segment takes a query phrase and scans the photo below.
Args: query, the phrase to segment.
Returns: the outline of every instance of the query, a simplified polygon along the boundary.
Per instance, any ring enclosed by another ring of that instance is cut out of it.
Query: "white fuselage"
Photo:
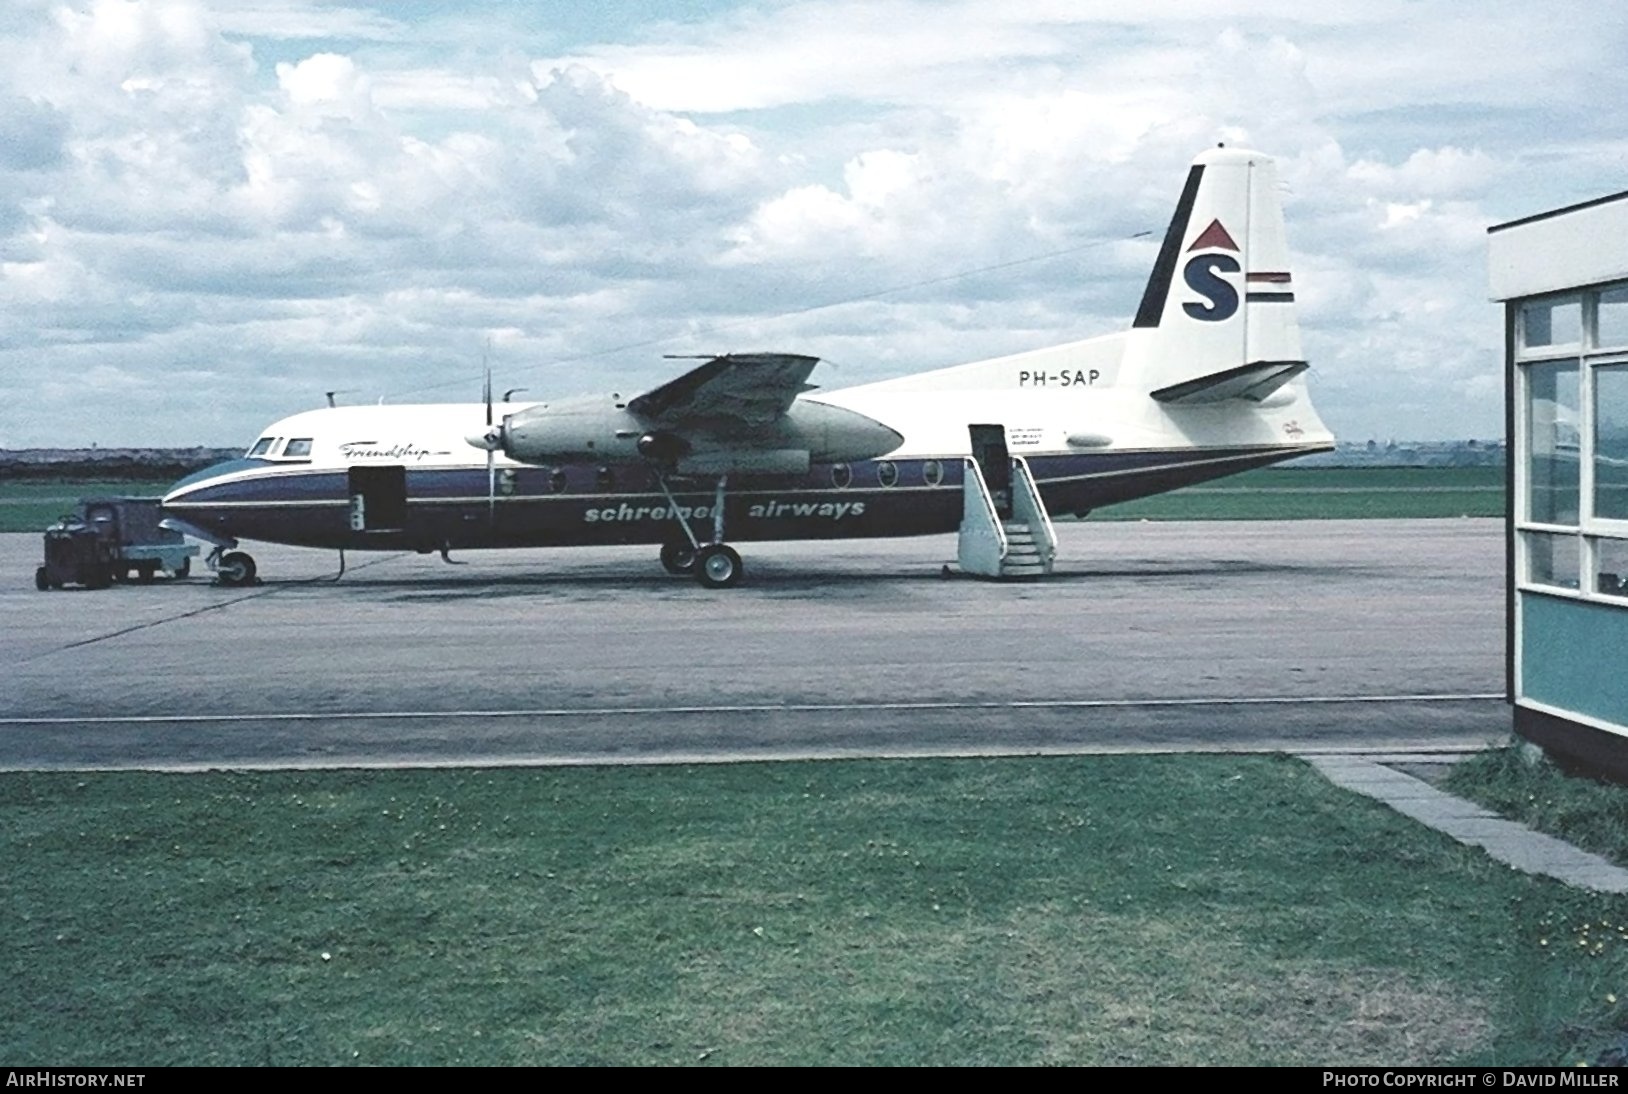
[[[860,412],[900,433],[904,441],[882,459],[814,465],[803,475],[735,475],[726,483],[726,535],[737,540],[895,536],[955,531],[960,521],[962,469],[972,454],[969,425],[1003,425],[1011,456],[1025,458],[1052,513],[1075,513],[1331,447],[1332,439],[1296,380],[1263,404],[1235,401],[1199,406],[1162,405],[1140,390],[1115,383],[1117,336],[801,398]],[[681,517],[710,524],[716,519],[716,482],[710,478],[674,480],[671,503],[647,464],[580,460],[537,466],[494,453],[490,490],[485,455],[464,441],[485,424],[482,403],[325,408],[296,414],[271,425],[257,444],[260,454],[211,468],[178,483],[165,498],[166,511],[222,540],[253,539],[326,547],[414,549],[664,541],[674,535],[674,501]],[[499,415],[533,404],[497,404]]]

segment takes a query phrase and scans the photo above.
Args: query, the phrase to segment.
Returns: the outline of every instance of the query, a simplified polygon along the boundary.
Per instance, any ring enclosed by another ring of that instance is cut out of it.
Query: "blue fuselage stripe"
[[[406,503],[397,507],[396,528],[353,530],[348,470],[312,469],[239,459],[190,476],[174,486],[168,506],[178,516],[224,536],[309,546],[388,549],[411,548],[655,543],[677,535],[677,518],[711,534],[714,490],[691,481],[674,488],[678,518],[649,469],[638,466],[565,465],[559,468],[507,467],[497,477],[495,502],[488,502],[485,466],[405,468]],[[962,515],[962,457],[865,462],[851,465],[847,485],[836,487],[831,466],[816,466],[805,476],[732,480],[725,502],[726,538],[739,541],[904,536],[953,532]],[[1056,515],[1077,513],[1303,455],[1316,447],[1259,446],[1255,447],[1036,455],[1026,457],[1049,509]]]

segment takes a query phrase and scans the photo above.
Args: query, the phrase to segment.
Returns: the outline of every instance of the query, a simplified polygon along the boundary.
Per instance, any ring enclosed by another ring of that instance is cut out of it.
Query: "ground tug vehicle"
[[[102,497],[81,499],[77,510],[58,519],[44,533],[44,563],[36,569],[35,586],[42,591],[73,585],[104,589],[116,581],[151,581],[162,569],[176,578],[188,577],[192,557],[199,553],[199,547],[186,544],[180,533],[161,526],[162,512],[157,498]]]

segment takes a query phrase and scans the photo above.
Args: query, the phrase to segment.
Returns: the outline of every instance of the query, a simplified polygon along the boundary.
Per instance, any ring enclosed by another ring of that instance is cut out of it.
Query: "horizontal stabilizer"
[[[1261,402],[1309,367],[1306,361],[1257,361],[1168,386],[1151,392],[1154,399],[1166,404],[1195,405],[1213,404],[1233,399]]]

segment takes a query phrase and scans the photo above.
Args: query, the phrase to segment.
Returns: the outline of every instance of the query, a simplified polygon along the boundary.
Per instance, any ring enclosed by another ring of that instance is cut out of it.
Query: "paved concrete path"
[[[1306,754],[1301,756],[1337,786],[1370,796],[1409,817],[1469,845],[1480,847],[1495,859],[1525,873],[1550,877],[1574,887],[1609,893],[1628,893],[1628,871],[1592,853],[1498,816],[1479,806],[1445,792],[1393,765],[1409,766],[1451,762],[1455,758],[1425,754],[1370,755]]]

